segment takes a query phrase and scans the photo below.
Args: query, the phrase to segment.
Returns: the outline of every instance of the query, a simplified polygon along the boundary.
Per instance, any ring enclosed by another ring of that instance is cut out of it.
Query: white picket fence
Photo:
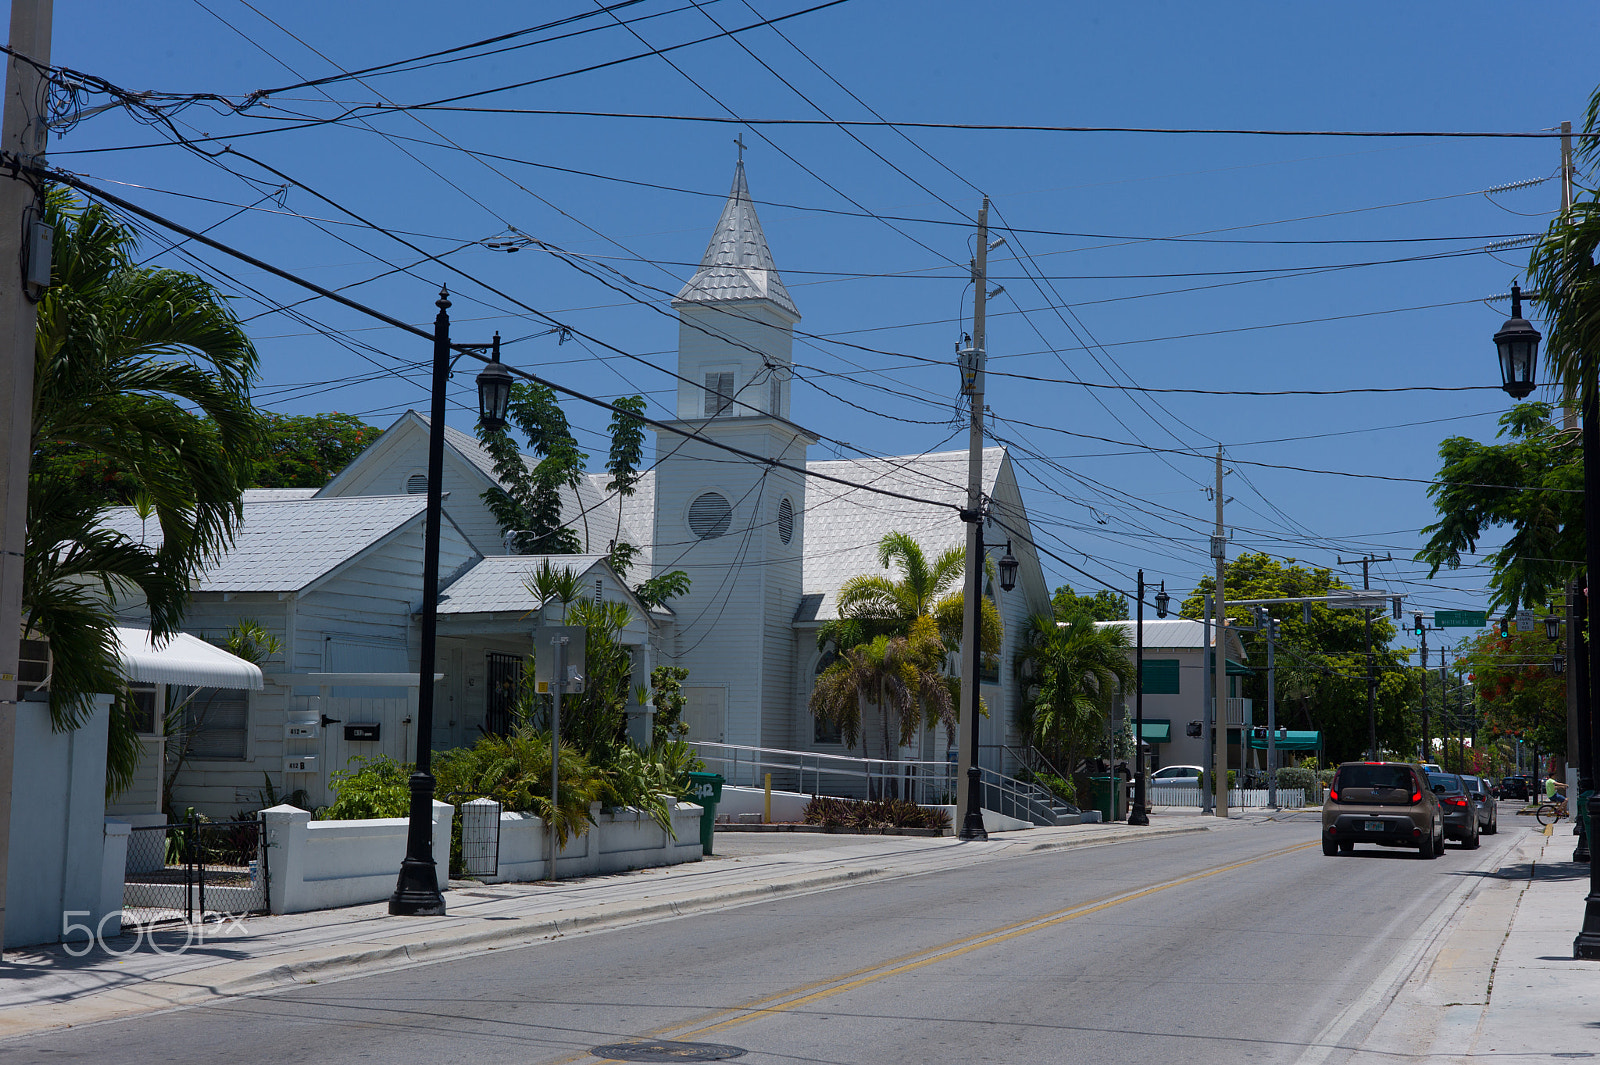
[[[1201,808],[1201,792],[1197,786],[1153,785],[1149,789],[1151,806]],[[1263,807],[1268,806],[1268,793],[1266,789],[1247,789],[1231,788],[1229,792],[1229,805],[1236,808]],[[1279,807],[1299,807],[1305,805],[1305,793],[1303,789],[1278,788],[1277,793]]]

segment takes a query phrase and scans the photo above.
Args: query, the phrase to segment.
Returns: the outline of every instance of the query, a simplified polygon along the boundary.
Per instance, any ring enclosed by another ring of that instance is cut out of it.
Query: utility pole
[[[1145,584],[1143,570],[1139,568],[1137,572],[1135,678],[1135,767],[1133,804],[1126,823],[1133,825],[1149,825],[1149,818],[1146,806],[1145,771],[1143,752],[1143,711],[1142,707],[1143,685],[1143,624]],[[1115,775],[1113,771],[1112,778],[1114,785]]]
[[[1276,743],[1277,731],[1275,711],[1275,643],[1278,630],[1278,620],[1272,617],[1268,611],[1265,618],[1265,628],[1268,656],[1268,676],[1267,695],[1268,699],[1267,720],[1268,735],[1267,742],[1268,808],[1278,809],[1276,780],[1277,764],[1277,748]]]
[[[0,464],[0,498],[4,505],[0,549],[0,944],[4,934],[15,750],[27,497],[33,414],[36,309],[24,282],[26,270],[49,277],[48,244],[43,248],[44,264],[28,260],[30,211],[36,221],[42,204],[34,185],[13,171],[10,180],[0,181],[0,276],[0,416],[6,452]],[[42,167],[47,139],[47,95],[39,67],[49,64],[53,9],[51,0],[12,0],[3,119],[0,123],[0,150],[25,163]]]
[[[1211,545],[1211,553],[1215,561],[1216,634],[1214,711],[1219,727],[1213,729],[1216,750],[1207,752],[1211,759],[1212,785],[1216,793],[1216,817],[1228,818],[1228,715],[1226,631],[1226,593],[1225,586],[1226,538],[1223,520],[1224,503],[1222,447],[1218,444],[1215,462],[1215,528]]]
[[[981,790],[978,760],[980,741],[980,675],[981,605],[984,568],[982,525],[984,518],[982,467],[984,437],[983,428],[988,235],[987,224],[989,199],[984,196],[978,217],[976,246],[971,272],[974,288],[973,333],[969,344],[960,354],[964,394],[968,395],[970,410],[969,445],[969,477],[967,506],[961,515],[967,526],[963,638],[966,662],[960,709],[962,726],[959,756],[965,772],[958,776],[957,804],[965,813],[959,836],[963,840],[987,839],[980,806]]]
[[[1368,759],[1377,760],[1378,748],[1376,734],[1375,696],[1376,678],[1373,665],[1372,630],[1372,609],[1368,607],[1364,609],[1365,623],[1367,694],[1369,729],[1369,742]],[[1370,555],[1358,560],[1338,560],[1338,565],[1352,565],[1359,561],[1363,570],[1363,590],[1370,590],[1370,563],[1392,561],[1392,555],[1387,555],[1382,558]]]

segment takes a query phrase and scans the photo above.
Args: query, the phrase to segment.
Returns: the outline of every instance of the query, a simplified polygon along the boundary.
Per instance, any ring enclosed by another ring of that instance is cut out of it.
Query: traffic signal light
[[[1499,636],[1508,638],[1511,621],[1511,617],[1504,617],[1499,620]]]
[[[1424,634],[1425,630],[1424,616],[1420,613],[1413,613],[1413,634],[1420,637]]]

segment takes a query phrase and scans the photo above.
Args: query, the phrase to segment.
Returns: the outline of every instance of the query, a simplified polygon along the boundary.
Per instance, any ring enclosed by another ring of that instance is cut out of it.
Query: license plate
[[[1364,831],[1371,832],[1381,832],[1385,831],[1385,823],[1381,821],[1366,821],[1364,824]]]

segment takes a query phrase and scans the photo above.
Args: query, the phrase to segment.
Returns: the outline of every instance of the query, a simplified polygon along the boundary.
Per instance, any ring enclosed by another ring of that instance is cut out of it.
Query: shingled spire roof
[[[739,300],[766,300],[798,319],[800,315],[779,276],[747,188],[744,166],[741,159],[737,165],[729,197],[697,271],[676,297],[676,301],[709,303]]]

